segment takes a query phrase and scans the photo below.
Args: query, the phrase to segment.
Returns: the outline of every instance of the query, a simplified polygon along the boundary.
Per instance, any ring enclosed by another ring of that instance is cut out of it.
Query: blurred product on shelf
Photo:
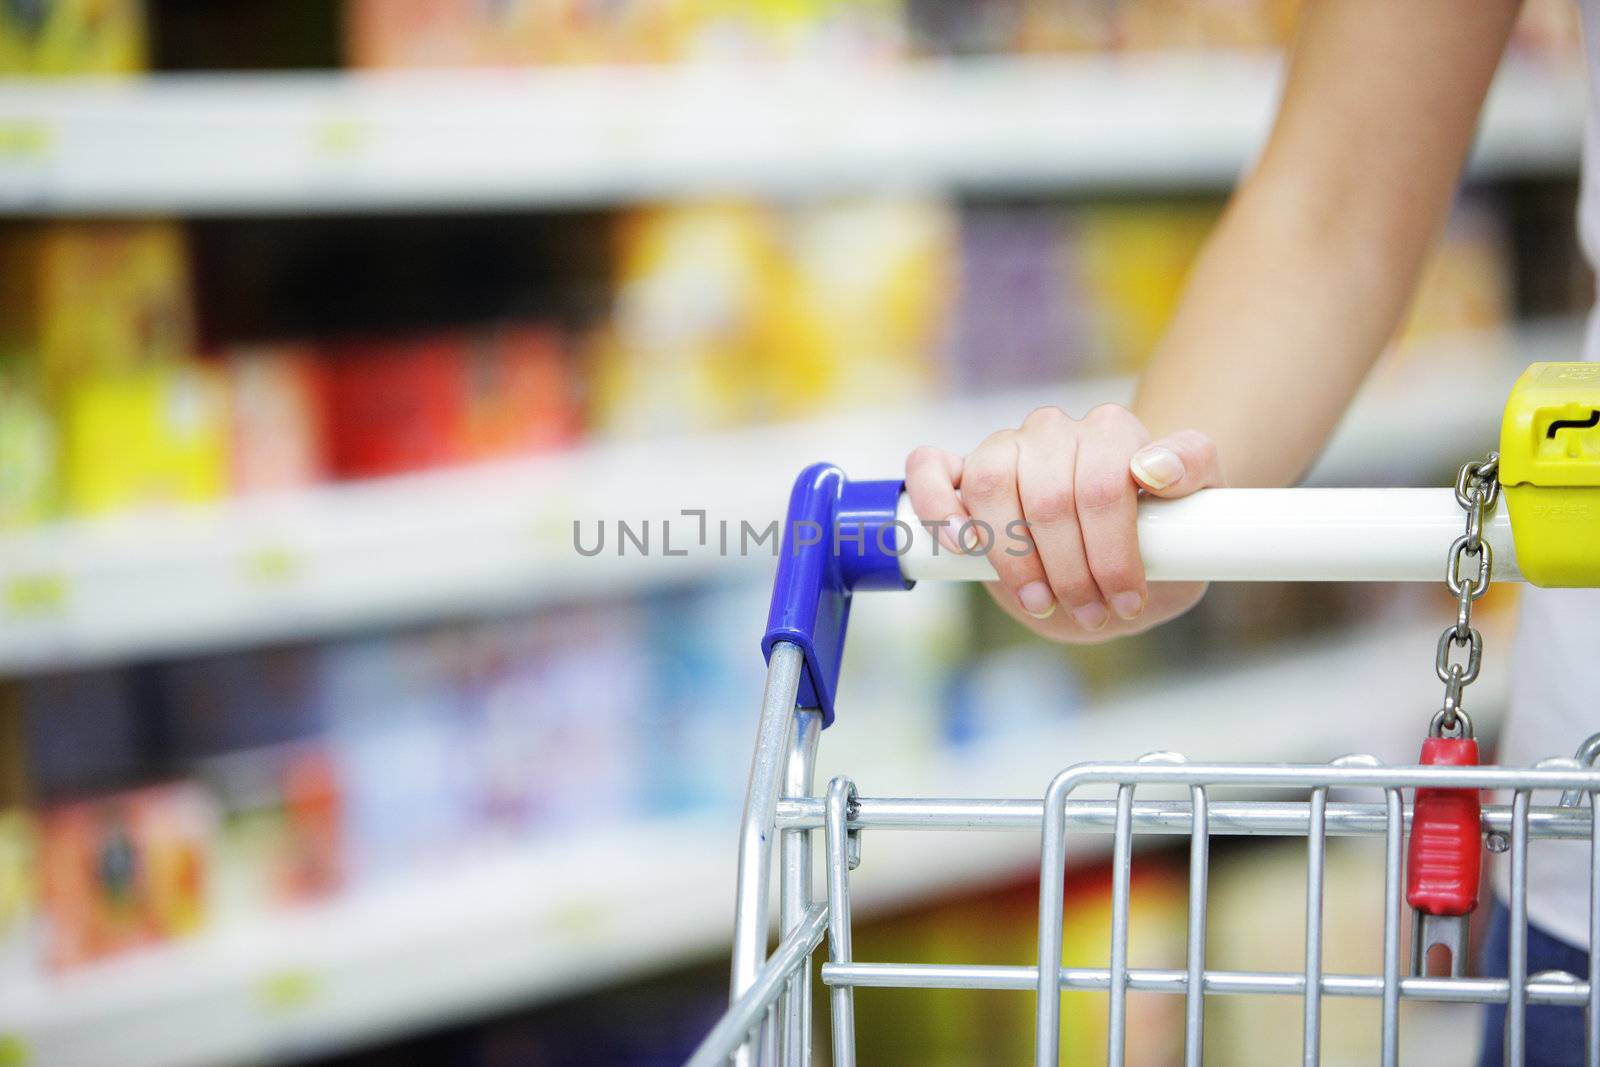
[[[326,448],[323,441],[320,366],[311,347],[303,345],[251,346],[228,351],[223,362],[227,370],[232,490],[239,494],[300,489],[325,479]]]
[[[1126,374],[1142,367],[1175,309],[1189,268],[1217,215],[1213,204],[1097,205],[1070,210],[1051,207],[997,205],[972,207],[962,215],[959,296],[945,344],[954,379],[970,388],[995,389],[1047,384],[1078,375]]]
[[[179,783],[153,786],[48,809],[42,814],[40,851],[41,897],[49,963],[55,970],[66,970],[138,947],[156,944],[196,932],[202,926],[216,838],[216,813],[209,795],[195,784]]]
[[[1216,205],[1173,203],[1157,205],[1145,204],[1092,206],[1073,212],[1067,227],[1090,326],[1089,346],[1109,372],[1128,373],[1143,368],[1178,305],[1189,269],[1219,215]]]
[[[769,595],[764,585],[748,583],[669,593],[645,600],[642,638],[649,671],[647,696],[639,710],[639,747],[645,755],[643,789],[646,807],[668,813],[732,806],[739,801],[747,767],[752,725],[747,711],[750,693],[759,693],[764,685],[764,663],[750,641],[750,620],[763,618]]]
[[[38,846],[36,821],[31,812],[20,808],[0,810],[0,979],[15,980],[34,972],[40,957],[38,915]]]
[[[1467,199],[1457,204],[1435,249],[1423,271],[1419,286],[1396,346],[1403,351],[1411,344],[1432,338],[1502,329],[1510,319],[1513,304],[1510,244],[1501,215],[1481,200]]]
[[[1066,379],[1094,363],[1084,294],[1075,259],[1062,233],[1062,212],[1055,207],[975,205],[962,213],[955,315],[951,316],[947,346],[955,387],[967,390],[995,391]]]
[[[527,837],[536,833],[566,833],[640,813],[654,800],[642,794],[645,760],[658,755],[644,751],[644,721],[655,692],[643,639],[644,616],[636,604],[576,606],[553,613],[487,625],[468,631],[469,669],[465,677],[464,712],[456,743],[470,767],[467,795],[469,817],[499,836]]]
[[[868,407],[902,404],[934,392],[940,384],[929,354],[951,302],[952,270],[958,239],[958,218],[952,207],[938,200],[862,199],[827,202],[786,210],[783,221],[787,261],[786,290],[770,325],[793,346],[787,351],[765,346],[751,355],[760,360],[769,352],[776,415],[792,420],[853,406]]]
[[[194,327],[188,264],[181,230],[168,223],[77,223],[14,227],[0,241],[0,384],[6,410],[19,413],[17,426],[0,434],[0,465],[7,473],[0,487],[0,511],[17,519],[42,517],[58,506],[71,513],[94,514],[149,504],[198,502],[219,496],[226,485],[223,402],[214,372],[185,364],[193,350]],[[41,411],[54,415],[53,431],[39,420]]]
[[[603,432],[625,434],[719,428],[778,418],[813,416],[851,406],[891,405],[930,391],[934,376],[927,354],[949,302],[947,275],[957,228],[950,209],[936,201],[881,200],[828,203],[781,212],[753,204],[728,202],[646,209],[628,214],[619,226],[615,313],[592,347],[592,423]]]
[[[592,353],[591,422],[601,432],[638,434],[692,428],[710,430],[768,416],[769,397],[762,381],[767,363],[787,352],[761,353],[762,343],[777,336],[776,328],[766,322],[774,313],[783,284],[783,252],[776,218],[753,203],[706,203],[626,212],[617,228],[615,311],[608,329],[603,330]]]
[[[65,386],[61,403],[62,488],[66,507],[73,514],[91,516],[151,506],[201,503],[221,498],[228,489],[228,429],[226,384],[218,368],[194,364],[185,366],[158,365],[85,377]]]
[[[903,53],[904,24],[898,0],[765,0],[759,3],[695,0],[514,0],[486,5],[474,0],[346,0],[347,59],[353,67],[482,67],[580,63],[637,63],[700,60],[808,58],[877,60]]]
[[[938,55],[1061,53],[1166,48],[1261,48],[1281,45],[1289,39],[1300,0],[1078,0],[969,0],[955,4],[945,0],[910,0],[910,32],[918,53]]]
[[[470,460],[491,460],[525,455],[572,443],[582,428],[577,398],[578,390],[564,341],[556,328],[534,324],[503,324],[491,329],[475,331],[466,340],[467,417],[465,451]]]
[[[26,0],[0,4],[0,75],[127,74],[141,72],[147,65],[145,0]]]
[[[471,827],[469,785],[477,770],[463,758],[461,728],[464,712],[460,678],[464,653],[459,631],[445,628],[389,637],[369,637],[332,643],[319,654],[317,699],[327,711],[326,737],[341,784],[347,821],[348,863],[352,883],[368,882],[445,860],[465,846]]]
[[[11,224],[0,235],[0,354],[32,364],[47,398],[54,401],[71,382],[182,361],[194,353],[195,328],[190,267],[182,229],[173,222]]]
[[[374,477],[526,454],[570,442],[578,427],[571,379],[563,349],[554,331],[536,326],[503,326],[474,333],[460,332],[407,340],[347,342],[325,348],[324,430],[330,471],[338,478]]]
[[[238,921],[328,898],[345,888],[347,860],[342,785],[330,753],[315,743],[249,750],[200,762],[196,775],[218,802],[221,824],[213,903],[220,922]]]
[[[0,356],[0,531],[44,521],[56,512],[57,441],[55,426],[37,389],[27,380],[20,360]]]
[[[464,458],[466,385],[464,363],[457,339],[443,336],[416,340],[344,343],[327,349],[325,408],[324,415],[330,471],[339,478],[375,477],[450,465]]]

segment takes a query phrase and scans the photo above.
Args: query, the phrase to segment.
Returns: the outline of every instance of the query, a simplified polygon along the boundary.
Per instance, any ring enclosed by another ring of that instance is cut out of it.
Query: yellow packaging
[[[1214,206],[1154,205],[1140,204],[1136,206],[1091,208],[1082,212],[1075,223],[1076,255],[1084,297],[1088,300],[1098,344],[1110,369],[1124,372],[1142,368],[1178,307],[1187,274],[1218,216]]]
[[[18,360],[0,358],[0,531],[41,521],[51,516],[54,508],[57,451],[55,425],[49,416],[37,387]]]
[[[1510,514],[1519,567],[1524,577],[1538,586],[1600,587],[1600,363],[1533,363],[1518,379],[1507,402],[1501,428],[1499,476]]]
[[[60,407],[63,456],[63,488],[66,506],[76,514],[93,515],[142,506],[197,503],[215,499],[226,491],[228,462],[225,384],[219,371],[205,366],[168,367],[156,366],[84,378],[68,386]]]
[[[774,289],[757,338],[776,416],[797,419],[844,408],[891,406],[930,392],[937,383],[931,353],[943,333],[944,315],[954,301],[953,265],[957,259],[956,218],[947,204],[939,201],[895,198],[843,200],[802,209],[792,215],[786,243],[791,271]]]
[[[25,354],[35,362],[47,402],[54,402],[68,383],[83,376],[106,374],[187,358],[194,348],[194,322],[188,261],[181,227],[170,223],[74,223],[19,227],[0,238],[0,353]]]
[[[785,269],[779,233],[772,214],[754,205],[734,201],[644,209],[624,217],[619,233],[614,321],[609,330],[593,347],[590,380],[593,424],[604,431],[627,433],[727,427],[762,417],[766,409],[761,353],[755,341],[775,286]]]
[[[23,809],[0,810],[0,976],[31,973],[38,965],[37,906],[38,900],[36,827],[32,815]]]
[[[54,75],[59,74],[132,74],[147,68],[145,5],[142,0],[32,0],[26,3],[0,3],[0,74]]]

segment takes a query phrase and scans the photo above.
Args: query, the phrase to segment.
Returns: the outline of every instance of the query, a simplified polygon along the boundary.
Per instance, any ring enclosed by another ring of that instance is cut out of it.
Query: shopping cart
[[[1520,518],[1516,538],[1498,488],[1512,480],[1490,459],[1465,466],[1454,490],[1209,490],[1183,500],[1141,502],[1138,537],[1149,580],[1436,581],[1447,545],[1446,578],[1460,609],[1440,640],[1436,669],[1447,690],[1418,765],[1387,766],[1371,756],[1347,756],[1325,764],[1197,763],[1163,751],[1128,762],[1079,763],[1058,773],[1039,799],[904,799],[862,795],[850,778],[835,778],[819,796],[812,775],[819,735],[832,720],[840,657],[854,593],[909,588],[918,580],[994,578],[986,558],[943,551],[907,507],[899,482],[853,482],[827,464],[805,470],[792,492],[764,649],[770,662],[740,838],[730,1008],[689,1061],[689,1065],[811,1063],[813,956],[828,941],[820,980],[829,989],[834,1067],[855,1063],[853,992],[858,987],[1034,991],[1036,1067],[1057,1067],[1062,1037],[1061,993],[1076,989],[1107,993],[1107,1063],[1124,1063],[1129,991],[1183,996],[1185,1064],[1201,1063],[1205,998],[1225,994],[1282,995],[1303,1000],[1303,1063],[1319,1063],[1323,997],[1362,997],[1380,1000],[1382,1063],[1398,1063],[1401,999],[1506,1005],[1506,1062],[1522,1064],[1529,1004],[1569,1005],[1586,1011],[1586,1063],[1600,1066],[1600,825],[1593,817],[1600,736],[1531,768],[1478,766],[1462,695],[1477,673],[1481,644],[1470,610],[1493,578],[1520,580],[1518,546],[1530,578],[1551,577],[1551,553],[1566,555],[1551,584],[1600,584],[1576,579],[1573,561],[1598,569],[1600,525],[1576,542]],[[1038,831],[1039,923],[1034,967],[858,961],[852,950],[851,879],[863,831]],[[1292,973],[1215,970],[1206,966],[1208,853],[1214,835],[1278,835],[1306,839],[1304,967]],[[1528,847],[1547,838],[1590,841],[1590,974],[1527,973]],[[1325,848],[1329,835],[1382,837],[1385,855],[1381,973],[1324,973],[1322,932]],[[1133,834],[1188,835],[1187,964],[1180,970],[1129,966],[1130,861]],[[1069,833],[1112,835],[1111,950],[1105,967],[1062,967],[1066,849]],[[1509,852],[1509,977],[1466,977],[1464,930],[1485,848]],[[1573,404],[1533,406],[1539,414],[1528,442],[1502,437],[1502,452],[1535,450],[1569,426],[1586,433],[1600,419],[1572,417]],[[826,899],[812,899],[812,832],[822,831]],[[774,842],[778,842],[779,940],[768,954]],[[1433,943],[1450,951],[1450,974],[1430,977],[1422,962]],[[1402,900],[1418,909],[1409,961],[1401,957]],[[1187,801],[1138,799],[1141,786],[1187,789]],[[1542,508],[1568,522],[1579,504],[1600,520],[1600,508],[1560,496],[1566,508]],[[1086,785],[1114,788],[1115,800],[1076,798]],[[1366,790],[1366,802],[1329,802],[1333,790]],[[1502,790],[1511,803],[1479,805],[1480,790]],[[1220,788],[1264,799],[1212,800],[1209,791]],[[1535,791],[1561,793],[1558,805],[1534,806]],[[1572,455],[1600,455],[1600,442],[1587,439]],[[1600,479],[1579,491],[1600,494]],[[1591,364],[1584,380],[1600,388]]]

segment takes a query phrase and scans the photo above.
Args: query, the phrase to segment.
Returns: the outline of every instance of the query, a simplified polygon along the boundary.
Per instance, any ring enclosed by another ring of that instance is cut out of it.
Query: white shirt
[[[1496,761],[1505,766],[1529,766],[1550,756],[1571,756],[1581,741],[1600,728],[1600,589],[1550,590],[1527,586],[1521,594],[1517,636],[1511,654],[1511,705]],[[1589,843],[1539,841],[1529,848],[1529,921],[1571,943],[1584,946],[1588,943]],[[1580,0],[1590,78],[1578,218],[1580,243],[1591,265],[1600,266],[1600,0]],[[1600,359],[1600,308],[1590,313],[1582,358]],[[1497,863],[1496,887],[1503,900],[1509,898],[1508,863]],[[1535,804],[1555,803],[1555,795],[1537,794]]]

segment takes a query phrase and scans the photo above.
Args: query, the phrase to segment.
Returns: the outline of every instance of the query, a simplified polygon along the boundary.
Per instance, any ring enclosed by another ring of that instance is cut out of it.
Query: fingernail
[[[1137,479],[1151,488],[1162,489],[1179,482],[1185,473],[1184,465],[1176,453],[1164,447],[1150,447],[1137,452],[1130,461],[1130,468]]]
[[[965,519],[960,516],[952,515],[945,520],[945,524],[939,528],[938,533],[939,538],[946,548],[953,552],[961,552],[962,550],[957,541],[957,533]]]
[[[1073,611],[1073,617],[1080,626],[1088,630],[1097,630],[1105,626],[1110,616],[1103,604],[1096,602],[1078,608]]]
[[[1038,619],[1048,618],[1056,611],[1057,603],[1048,585],[1040,580],[1026,583],[1019,591],[1018,598],[1023,609],[1029,614]]]
[[[1144,605],[1144,597],[1134,590],[1113,595],[1111,599],[1111,604],[1117,615],[1124,620],[1132,620],[1142,612]]]

